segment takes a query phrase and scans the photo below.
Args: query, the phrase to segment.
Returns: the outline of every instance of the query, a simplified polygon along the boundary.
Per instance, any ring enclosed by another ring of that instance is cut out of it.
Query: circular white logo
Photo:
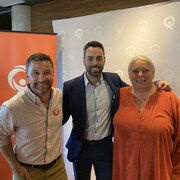
[[[25,79],[20,79],[19,82],[16,82],[15,79],[15,75],[16,75],[20,72],[26,72],[25,66],[19,65],[21,66],[16,66],[9,72],[8,77],[8,82],[12,89],[17,90],[19,92],[23,90],[24,90],[25,87],[27,83]]]
[[[83,30],[79,28],[79,30],[78,28],[75,32],[75,36],[79,39],[81,40],[83,35]]]
[[[175,18],[172,16],[168,16],[164,19],[163,23],[166,28],[166,29],[170,29],[173,30],[173,27],[175,23]]]

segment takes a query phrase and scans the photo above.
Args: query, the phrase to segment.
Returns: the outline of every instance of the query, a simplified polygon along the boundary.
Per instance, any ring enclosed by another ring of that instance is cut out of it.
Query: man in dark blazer
[[[112,151],[113,145],[112,136],[113,132],[112,123],[112,119],[119,105],[119,88],[126,86],[128,85],[115,73],[102,72],[105,64],[105,54],[103,45],[96,41],[90,41],[84,47],[84,58],[83,63],[87,71],[80,76],[68,81],[64,83],[63,88],[63,123],[67,122],[70,116],[72,116],[73,127],[72,128],[71,134],[66,145],[68,152],[67,158],[71,162],[73,162],[74,174],[76,180],[90,180],[92,164],[94,166],[95,174],[97,180],[112,180]]]
[[[91,171],[92,165],[94,165],[95,172],[97,180],[111,180],[112,178],[112,126],[111,121],[113,116],[117,109],[119,104],[118,100],[119,88],[122,87],[127,86],[127,84],[121,80],[119,76],[115,73],[102,73],[105,62],[105,57],[104,48],[102,44],[96,41],[93,41],[86,44],[84,48],[84,63],[86,70],[86,72],[80,76],[73,79],[64,83],[63,88],[63,123],[66,123],[70,116],[72,116],[73,126],[72,131],[70,137],[66,146],[68,149],[68,160],[73,162],[74,171],[75,179],[80,180],[89,180]],[[106,88],[105,92],[102,91]]]

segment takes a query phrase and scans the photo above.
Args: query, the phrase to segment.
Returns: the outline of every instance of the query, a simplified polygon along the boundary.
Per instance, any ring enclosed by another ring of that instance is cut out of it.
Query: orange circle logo
[[[55,109],[53,112],[53,115],[56,116],[59,114],[59,109]]]

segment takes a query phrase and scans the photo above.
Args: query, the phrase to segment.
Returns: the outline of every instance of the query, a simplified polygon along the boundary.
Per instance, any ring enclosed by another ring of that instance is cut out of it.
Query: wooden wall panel
[[[52,24],[52,20],[62,19],[76,17],[93,14],[103,12],[115,10],[128,8],[141,6],[151,4],[164,2],[169,0],[55,0],[50,2],[39,4],[34,5],[31,7],[32,17],[32,32],[37,32],[52,33],[53,31]]]

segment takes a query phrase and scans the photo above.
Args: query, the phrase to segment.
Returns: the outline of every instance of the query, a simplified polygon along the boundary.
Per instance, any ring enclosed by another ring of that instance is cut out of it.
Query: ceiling
[[[1,14],[4,13],[10,12],[11,6],[16,5],[24,4],[27,5],[31,5],[29,6],[36,4],[43,3],[51,1],[54,1],[52,0],[0,0],[0,12]]]

